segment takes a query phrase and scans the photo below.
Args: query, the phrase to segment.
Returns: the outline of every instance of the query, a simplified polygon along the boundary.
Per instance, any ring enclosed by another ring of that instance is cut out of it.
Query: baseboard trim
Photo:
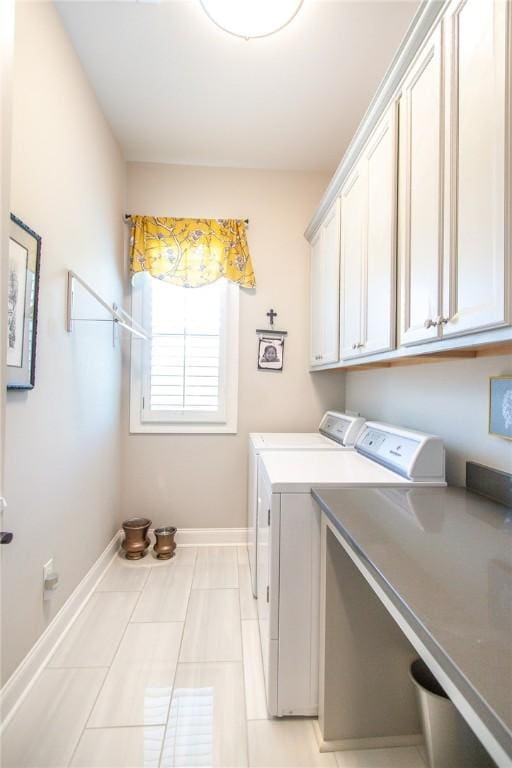
[[[177,545],[181,547],[214,545],[219,546],[241,546],[247,544],[248,528],[189,528],[187,529],[178,529],[176,536]]]
[[[318,746],[320,752],[331,752],[353,750],[362,750],[399,747],[416,746],[421,746],[424,742],[423,734],[372,737],[331,740],[324,740],[319,725],[318,720],[314,720],[313,726]]]
[[[2,714],[1,733],[5,728],[20,704],[45,666],[50,656],[65,636],[80,611],[115,556],[118,550],[122,532],[118,531],[71,594],[31,649],[0,690],[0,710]]]

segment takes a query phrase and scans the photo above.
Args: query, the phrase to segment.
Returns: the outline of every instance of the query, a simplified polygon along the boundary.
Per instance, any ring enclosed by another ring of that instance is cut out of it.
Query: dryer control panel
[[[443,441],[438,437],[377,422],[367,422],[359,436],[356,443],[356,450],[362,454],[411,480],[429,482],[443,482],[445,478],[445,462]]]
[[[347,414],[340,413],[333,411],[326,411],[319,426],[320,433],[344,446],[353,446],[365,423],[364,418]]]

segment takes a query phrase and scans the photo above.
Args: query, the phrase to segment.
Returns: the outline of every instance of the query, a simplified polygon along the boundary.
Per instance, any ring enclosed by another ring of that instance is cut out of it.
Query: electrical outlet
[[[54,571],[54,560],[55,559],[51,558],[43,565],[43,582],[46,582],[48,578]]]
[[[58,585],[59,577],[54,568],[54,561],[52,557],[43,565],[43,598],[45,601],[51,599]]]

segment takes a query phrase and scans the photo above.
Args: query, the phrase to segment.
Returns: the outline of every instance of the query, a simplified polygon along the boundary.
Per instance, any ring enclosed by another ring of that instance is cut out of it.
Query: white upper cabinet
[[[448,7],[443,19],[413,65],[404,82],[400,110],[399,250],[401,275],[400,340],[404,345],[494,328],[509,322],[508,275],[509,270],[507,201],[508,157],[506,144],[510,121],[507,111],[507,90],[511,90],[508,54],[511,5],[501,0],[455,0]]]
[[[507,91],[511,83],[507,71],[507,32],[510,28],[510,21],[507,17],[507,3],[500,0],[458,0],[450,5],[444,23],[446,62],[446,139],[445,234],[442,326],[443,336],[462,333],[499,325],[508,322],[506,294],[506,197],[505,192],[507,155],[505,142]]]
[[[376,129],[364,155],[366,167],[367,189],[366,252],[363,262],[361,354],[372,354],[393,349],[395,345],[396,303],[396,293],[395,289],[397,256],[396,248],[397,168],[397,108],[394,102]]]
[[[410,344],[437,338],[441,327],[436,324],[441,308],[440,286],[442,262],[442,211],[443,191],[442,138],[443,97],[442,78],[442,45],[441,28],[437,27],[406,76],[400,101],[399,202],[399,250],[401,279],[400,344]]]
[[[340,254],[340,218],[339,199],[336,200],[321,225],[312,242],[311,246],[311,347],[310,362],[313,367],[338,361],[339,345],[339,276]]]
[[[312,249],[312,365],[341,360],[353,364],[359,359],[368,361],[415,355],[414,345],[429,345],[433,354],[476,344],[498,343],[512,340],[512,12],[512,0],[447,0],[441,3],[426,3],[416,18],[398,56],[350,146],[306,235],[317,232]],[[336,290],[327,274],[335,275],[335,252],[340,249],[339,327],[333,306]],[[335,220],[338,202],[317,228],[335,195],[340,199],[341,237]],[[333,348],[338,333],[340,337],[338,358]]]
[[[395,313],[396,213],[396,181],[397,147],[396,106],[394,103],[377,126],[341,193],[341,299],[340,304],[341,334],[340,357],[344,359],[390,350],[394,345]]]
[[[359,355],[361,343],[361,321],[362,275],[365,245],[366,196],[364,164],[360,161],[342,189],[341,198],[341,290],[340,313],[341,333],[340,358],[345,359]]]

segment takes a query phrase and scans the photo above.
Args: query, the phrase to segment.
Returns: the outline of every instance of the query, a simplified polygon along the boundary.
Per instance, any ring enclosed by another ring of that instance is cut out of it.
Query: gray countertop
[[[459,488],[422,488],[411,489],[325,489],[313,491],[313,495],[346,545],[365,566],[453,683],[512,761],[512,510]]]

